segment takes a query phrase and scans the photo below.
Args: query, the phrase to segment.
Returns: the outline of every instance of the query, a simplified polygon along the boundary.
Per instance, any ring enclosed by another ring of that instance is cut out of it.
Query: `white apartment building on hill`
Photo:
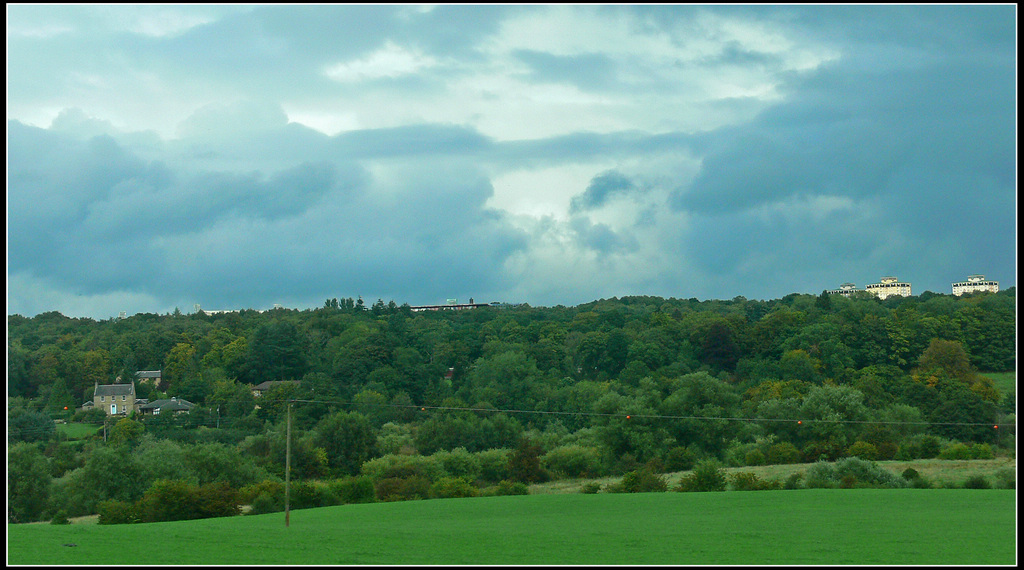
[[[830,290],[826,290],[826,293],[831,294],[838,294],[847,297],[851,296],[855,292],[857,291],[856,287],[854,283],[843,283],[839,289]]]
[[[999,286],[997,281],[989,281],[985,280],[985,276],[980,274],[969,275],[966,281],[952,283],[952,293],[957,296],[970,292],[985,291],[995,293],[999,291]]]
[[[899,282],[896,277],[892,276],[881,277],[880,283],[870,284],[866,286],[865,291],[876,295],[881,299],[898,295],[905,297],[911,296],[911,284]]]

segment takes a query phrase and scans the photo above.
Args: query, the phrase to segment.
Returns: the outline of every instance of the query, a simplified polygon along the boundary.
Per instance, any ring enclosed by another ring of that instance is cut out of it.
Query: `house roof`
[[[253,387],[254,390],[266,390],[273,386],[277,384],[292,383],[300,383],[296,380],[292,380],[290,381],[265,381]]]
[[[171,411],[184,410],[190,410],[194,404],[183,399],[172,398],[170,399],[165,399],[155,400],[139,407],[140,410],[155,409]]]
[[[155,370],[153,371],[140,371],[136,372],[136,378],[162,378],[162,370]]]
[[[95,396],[122,395],[134,395],[134,383],[128,384],[96,385],[94,394]]]

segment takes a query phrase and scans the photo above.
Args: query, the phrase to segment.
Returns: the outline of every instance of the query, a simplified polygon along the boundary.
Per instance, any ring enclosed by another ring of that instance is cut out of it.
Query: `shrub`
[[[262,493],[250,500],[251,509],[250,514],[254,515],[280,512],[284,510],[283,494],[280,496],[275,496],[269,493]]]
[[[756,474],[748,472],[738,472],[731,475],[730,479],[732,490],[743,491],[774,490],[780,489],[782,486],[777,480],[766,480],[759,478]]]
[[[901,460],[920,459],[930,459],[938,456],[942,448],[942,444],[937,436],[920,434],[911,437],[900,446],[894,457]]]
[[[783,484],[783,489],[790,490],[800,489],[803,485],[803,473],[793,473],[787,477]]]
[[[938,456],[940,459],[949,460],[965,460],[973,458],[970,447],[963,443],[953,443],[941,450]]]
[[[767,459],[764,453],[758,449],[754,449],[747,452],[744,458],[744,464],[748,466],[757,466],[766,464]]]
[[[748,462],[748,456],[751,460],[757,461],[758,455],[755,451],[759,452],[763,461],[763,455],[762,446],[755,442],[741,443],[737,440],[733,440],[724,451],[724,465],[730,467],[740,467],[752,464]]]
[[[834,468],[830,463],[823,461],[818,461],[806,470],[806,475],[805,486],[808,488],[835,488],[839,486],[840,479]]]
[[[50,524],[55,525],[67,525],[71,523],[65,510],[60,510],[51,518]]]
[[[435,458],[441,465],[449,477],[460,477],[474,482],[480,475],[481,471],[480,461],[478,457],[474,454],[469,453],[463,446],[450,451],[439,451],[434,453],[431,457]]]
[[[116,500],[101,501],[98,505],[98,516],[97,524],[127,524],[141,522],[134,505],[131,502]]]
[[[284,490],[284,486],[282,482],[269,480],[265,480],[258,483],[251,484],[244,487],[239,490],[239,498],[242,503],[252,503],[259,495],[265,495],[271,497],[280,497],[283,502]]]
[[[991,485],[985,477],[980,475],[975,475],[967,478],[963,484],[963,488],[968,489],[990,489]]]
[[[436,498],[454,498],[475,497],[479,495],[479,491],[467,480],[461,477],[442,477],[430,487],[430,496]]]
[[[975,443],[970,446],[971,458],[974,459],[994,459],[994,453],[990,445],[986,443]]]
[[[598,493],[601,487],[600,483],[594,482],[590,482],[585,484],[581,488],[581,493],[588,494],[594,494]]]
[[[894,458],[898,450],[897,444],[891,441],[883,441],[879,442],[875,442],[874,444],[877,450],[877,460],[890,460]]]
[[[847,474],[842,476],[840,480],[839,487],[843,489],[851,489],[860,486],[867,486],[865,485],[858,485],[859,482],[856,476],[851,474]]]
[[[801,453],[791,442],[780,442],[770,446],[766,456],[766,461],[770,464],[788,464],[799,463],[803,458]]]
[[[549,474],[541,467],[540,456],[543,450],[540,445],[525,438],[521,438],[517,446],[508,457],[508,468],[511,475],[511,479],[521,481],[525,483],[538,482],[546,482],[549,478]]]
[[[933,488],[932,482],[921,476],[920,476],[915,478],[908,481],[910,487],[916,489],[928,489]]]
[[[917,449],[919,454],[917,457],[926,459],[931,458],[935,458],[939,453],[941,449],[941,445],[937,437],[930,435],[925,435],[918,440]]]
[[[289,492],[289,509],[296,509],[315,508],[334,505],[340,503],[327,486],[318,484],[311,481],[299,481],[297,482],[291,482]]]
[[[506,480],[502,480],[497,484],[494,494],[499,496],[514,495],[528,495],[529,493],[528,486],[524,483],[516,481]]]
[[[198,517],[191,516],[195,509],[194,501],[195,487],[186,481],[180,480],[157,480],[137,503],[139,519],[143,522],[151,522],[185,520]]]
[[[726,478],[720,463],[716,460],[711,459],[700,461],[689,474],[681,478],[676,488],[677,491],[684,492],[700,492],[723,491],[726,489]]]
[[[1015,469],[1005,467],[998,470],[995,474],[996,480],[997,478],[999,488],[1008,489],[1015,489]]]
[[[857,457],[861,459],[872,461],[877,460],[879,455],[878,449],[874,444],[863,441],[857,441],[847,449],[847,455],[851,457]]]
[[[603,467],[599,452],[596,448],[573,444],[555,448],[541,458],[541,463],[543,467],[558,477],[567,478],[594,477],[603,473]]]
[[[912,468],[907,468],[902,472],[901,476],[906,480],[911,481],[915,479],[919,479],[921,477],[918,471]]]
[[[355,476],[332,480],[328,484],[340,504],[370,503],[376,501],[375,491],[372,480],[367,476]]]
[[[655,473],[648,469],[639,469],[626,473],[617,485],[609,485],[608,492],[638,493],[639,492],[663,492],[667,491],[667,484],[663,477]]]
[[[221,481],[199,486],[195,491],[194,499],[196,506],[195,518],[207,518],[231,516],[236,516],[241,513],[241,508],[238,491],[234,489],[225,481]]]
[[[478,452],[476,455],[479,461],[480,467],[480,478],[485,481],[490,482],[497,482],[505,480],[511,476],[511,472],[508,468],[508,458],[510,453],[510,449],[499,448]]]
[[[833,461],[842,457],[844,450],[842,446],[832,441],[811,441],[805,445],[802,451],[802,456],[804,460],[809,462],[822,461]]]
[[[697,461],[697,455],[690,448],[679,446],[670,449],[666,455],[665,460],[665,469],[671,472],[692,470]]]
[[[386,478],[399,478],[420,477],[432,483],[445,475],[445,471],[439,460],[433,456],[387,455],[364,462],[361,467],[361,473],[376,481]]]
[[[417,475],[406,477],[388,477],[375,481],[374,486],[377,500],[389,502],[393,501],[427,499],[430,495],[431,481],[425,477]]]
[[[873,462],[854,457],[850,457],[839,461],[834,465],[835,473],[839,478],[842,486],[843,480],[849,477],[855,478],[846,489],[855,486],[864,486],[894,488],[904,488],[908,486],[907,481],[894,473],[879,466]]]
[[[140,522],[158,522],[232,516],[240,514],[240,493],[224,481],[198,486],[179,480],[157,480],[135,506]]]

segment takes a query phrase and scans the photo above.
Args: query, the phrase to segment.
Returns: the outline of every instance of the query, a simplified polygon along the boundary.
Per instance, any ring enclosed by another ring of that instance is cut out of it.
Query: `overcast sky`
[[[29,316],[48,311],[103,320],[124,313],[284,307],[310,309],[335,296],[431,305],[450,299],[571,306],[613,296],[638,295],[707,299],[778,299],[790,293],[817,293],[852,281],[859,289],[888,275],[912,284],[913,292],[951,293],[951,283],[979,273],[1007,288],[1016,285],[1016,6],[693,6],[649,5],[255,6],[7,5],[7,245],[8,313]]]

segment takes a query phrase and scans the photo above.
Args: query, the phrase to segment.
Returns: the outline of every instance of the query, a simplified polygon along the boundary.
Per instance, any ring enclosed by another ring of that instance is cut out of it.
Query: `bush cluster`
[[[721,466],[721,463],[716,460],[710,459],[699,462],[689,474],[682,477],[676,487],[675,491],[686,492],[697,492],[726,491],[727,483],[725,473]]]
[[[241,511],[240,493],[225,482],[216,482],[198,486],[182,480],[157,480],[141,499],[132,503],[127,501],[111,500],[100,502],[98,524],[119,524],[143,522],[159,522],[208,518],[238,515]]]
[[[776,480],[766,480],[759,477],[756,474],[748,472],[738,472],[731,475],[729,481],[733,490],[744,491],[777,490],[782,488],[782,483]]]
[[[612,493],[667,492],[667,483],[663,477],[646,468],[642,468],[637,470],[631,471],[624,475],[619,483],[611,484],[606,487],[606,491]]]
[[[807,470],[805,486],[809,488],[860,488],[864,487],[883,488],[904,488],[909,486],[907,479],[878,466],[876,463],[855,457],[848,457],[832,464],[825,462],[817,462]]]

